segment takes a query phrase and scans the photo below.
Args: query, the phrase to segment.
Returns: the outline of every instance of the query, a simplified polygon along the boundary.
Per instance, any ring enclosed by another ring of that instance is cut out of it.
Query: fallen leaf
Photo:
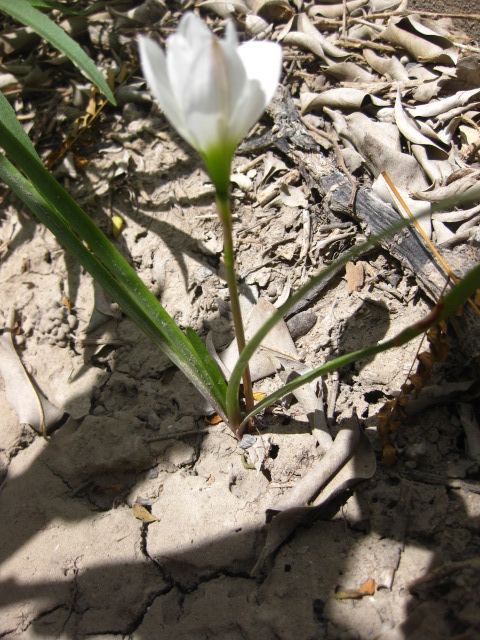
[[[352,62],[342,62],[330,64],[324,71],[326,75],[341,81],[356,82],[370,82],[374,81],[374,76],[361,66]]]
[[[363,265],[360,261],[356,264],[350,261],[345,265],[346,269],[347,291],[350,296],[354,291],[358,291],[363,287],[364,281],[364,272]]]
[[[20,424],[27,424],[39,433],[45,435],[65,416],[65,412],[51,404],[41,391],[35,385],[26,371],[15,349],[12,336],[12,331],[8,327],[0,338],[0,373],[4,380],[7,400],[17,413]]]
[[[139,519],[146,523],[151,523],[159,520],[149,512],[141,503],[135,502],[132,508],[132,511],[135,518]]]
[[[312,93],[308,92],[301,94],[300,99],[301,109],[302,115],[313,109],[326,107],[333,108],[337,108],[357,111],[366,107],[371,104],[375,106],[382,107],[388,106],[390,103],[361,89],[351,88],[336,88],[327,90],[321,93]]]
[[[396,17],[390,18],[386,29],[379,34],[380,37],[395,45],[403,48],[417,60],[424,62],[435,62],[446,64],[455,65],[458,58],[458,54],[452,41],[446,38],[423,24],[416,18],[409,16],[400,18]]]
[[[371,49],[365,49],[363,52],[364,57],[370,66],[378,73],[387,76],[390,80],[405,81],[409,81],[409,74],[401,62],[394,56],[387,58],[379,56]]]

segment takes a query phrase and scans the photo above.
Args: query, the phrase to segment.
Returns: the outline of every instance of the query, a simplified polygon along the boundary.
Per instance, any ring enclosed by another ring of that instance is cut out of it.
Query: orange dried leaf
[[[375,582],[373,578],[370,578],[360,586],[359,591],[362,595],[374,595],[375,591]]]

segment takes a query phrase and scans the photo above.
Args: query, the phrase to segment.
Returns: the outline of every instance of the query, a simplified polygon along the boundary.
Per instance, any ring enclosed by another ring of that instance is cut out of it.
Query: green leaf
[[[0,155],[0,176],[51,230],[65,248],[70,251],[149,337],[153,340],[193,383],[226,422],[225,399],[225,384],[220,372],[211,358],[205,363],[204,354],[199,355],[200,347],[192,343],[177,325],[123,257],[84,212],[43,166],[39,159],[24,142],[14,135],[0,120],[0,144],[6,152],[22,169],[29,180],[25,179],[6,158]]]
[[[67,33],[45,15],[34,7],[26,0],[0,0],[0,10],[24,25],[28,26],[69,58],[83,73],[90,81],[96,85],[112,104],[117,105],[114,97],[105,79],[94,63],[77,43],[69,37]]]

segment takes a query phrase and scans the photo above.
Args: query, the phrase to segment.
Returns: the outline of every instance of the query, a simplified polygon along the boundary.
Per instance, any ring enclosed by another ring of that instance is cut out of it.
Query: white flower
[[[239,46],[236,32],[232,22],[227,23],[225,39],[219,40],[195,14],[188,13],[181,19],[177,32],[168,38],[166,56],[157,43],[145,37],[140,37],[139,43],[141,63],[146,80],[167,118],[181,136],[201,154],[217,190],[228,190],[228,184],[231,160],[235,148],[261,116],[272,98],[279,80],[281,70],[282,54],[280,45],[270,42],[248,42]]]

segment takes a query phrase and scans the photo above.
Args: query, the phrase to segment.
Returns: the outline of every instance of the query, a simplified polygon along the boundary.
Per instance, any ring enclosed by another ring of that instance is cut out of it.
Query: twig
[[[209,433],[210,429],[206,428],[201,430],[189,430],[167,434],[160,435],[143,438],[143,441],[146,443],[161,441],[180,438],[195,435],[203,435]]]

